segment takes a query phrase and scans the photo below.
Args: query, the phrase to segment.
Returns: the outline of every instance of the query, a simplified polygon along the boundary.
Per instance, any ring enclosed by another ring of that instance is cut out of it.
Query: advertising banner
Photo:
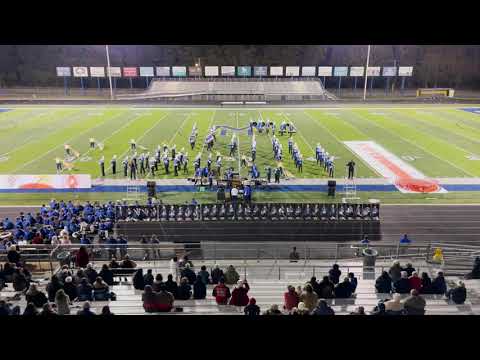
[[[93,77],[105,77],[105,68],[103,67],[90,67],[90,76]]]
[[[70,67],[56,67],[56,70],[57,76],[61,76],[70,77],[71,75],[71,71]]]
[[[137,69],[136,67],[124,67],[123,70],[123,76],[126,77],[136,77],[138,76]]]
[[[156,75],[158,76],[165,77],[169,77],[170,75],[170,67],[166,66],[162,66],[160,67],[156,67]]]
[[[350,76],[353,77],[364,76],[364,67],[362,66],[353,66],[351,67],[350,68]]]
[[[283,67],[281,66],[271,66],[270,69],[270,76],[283,76]]]
[[[202,69],[201,67],[191,66],[187,68],[189,69],[188,70],[189,76],[194,76],[198,77],[202,76]]]
[[[0,189],[80,189],[91,188],[91,175],[0,175]]]
[[[205,76],[219,76],[219,70],[218,66],[205,66]]]
[[[186,67],[184,66],[173,66],[172,69],[172,76],[179,77],[185,77],[187,76],[186,71]]]
[[[287,66],[285,70],[285,76],[295,77],[300,76],[300,68],[297,66]]]
[[[368,67],[367,72],[367,76],[380,76],[380,67]]]
[[[386,77],[396,76],[397,72],[397,68],[395,67],[383,67],[383,70],[382,75]]]
[[[88,77],[88,68],[86,67],[73,67],[73,71],[74,77]]]
[[[316,71],[315,66],[303,66],[302,69],[302,76],[314,76],[316,75]]]
[[[237,69],[237,76],[244,77],[249,77],[252,75],[251,72],[251,66],[238,66]]]
[[[222,66],[221,69],[221,75],[224,76],[235,76],[235,67],[233,66]]]
[[[110,67],[108,70],[108,71],[112,77],[121,77],[121,67]]]
[[[413,66],[400,66],[398,70],[398,76],[412,76],[413,72]]]
[[[332,76],[332,67],[328,66],[319,66],[318,68],[318,72],[317,76],[321,77],[326,76]]]
[[[154,75],[154,71],[153,67],[140,67],[140,76],[143,77],[153,77]]]
[[[348,74],[348,67],[335,67],[334,70],[334,76],[340,77],[343,76],[347,76]]]
[[[254,76],[268,76],[268,67],[266,66],[255,66],[254,69]]]

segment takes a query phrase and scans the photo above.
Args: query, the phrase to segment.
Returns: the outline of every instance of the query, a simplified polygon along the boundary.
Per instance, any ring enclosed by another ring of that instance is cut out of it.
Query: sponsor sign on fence
[[[268,74],[268,67],[266,66],[255,66],[254,69],[254,76],[267,76]]]
[[[56,70],[57,76],[61,76],[70,77],[71,75],[71,71],[70,67],[56,67]]]
[[[300,76],[300,68],[297,66],[287,66],[285,70],[285,75],[289,77],[295,77]]]
[[[137,69],[136,67],[124,67],[123,70],[123,76],[126,77],[136,77],[138,76]]]
[[[383,70],[382,75],[385,77],[389,77],[396,76],[397,72],[397,68],[395,67],[383,67]]]
[[[271,66],[270,69],[270,76],[283,76],[283,67],[281,66]]]
[[[398,76],[412,76],[413,72],[413,66],[400,66],[398,70]]]
[[[166,66],[160,66],[156,67],[156,74],[157,76],[168,77],[170,76],[170,67]]]
[[[73,67],[73,71],[74,77],[88,77],[88,68],[86,67]]]
[[[315,76],[316,74],[316,70],[315,66],[303,66],[302,69],[302,76]]]
[[[105,68],[103,67],[90,67],[90,76],[93,77],[105,77]]]
[[[332,67],[330,66],[319,66],[318,69],[318,74],[316,74],[320,77],[327,76],[332,76]]]
[[[218,66],[205,66],[205,76],[219,76],[219,70]]]
[[[80,189],[91,188],[91,175],[0,175],[0,189]]]
[[[353,77],[357,77],[364,76],[364,67],[362,66],[353,66],[355,67],[350,67],[350,76]]]
[[[347,76],[348,74],[348,67],[335,67],[334,70],[334,76],[339,77]]]
[[[154,75],[154,71],[153,67],[140,67],[140,76],[143,77],[153,77]]]
[[[224,76],[235,76],[235,66],[222,66],[221,69],[221,75]]]
[[[121,68],[119,67],[110,67],[108,70],[108,71],[112,77],[121,77]]]

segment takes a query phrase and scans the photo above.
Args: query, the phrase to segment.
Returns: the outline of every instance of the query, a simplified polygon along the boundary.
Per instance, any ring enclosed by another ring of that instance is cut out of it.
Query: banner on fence
[[[91,188],[91,175],[0,175],[0,189],[8,190],[9,189],[80,189]]]

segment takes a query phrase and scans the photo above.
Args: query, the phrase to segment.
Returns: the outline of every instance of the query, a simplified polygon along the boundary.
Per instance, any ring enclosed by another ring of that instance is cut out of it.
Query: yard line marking
[[[384,131],[389,133],[397,137],[399,137],[403,140],[421,149],[425,152],[430,154],[441,161],[445,162],[456,168],[462,172],[469,175],[474,178],[478,176],[472,174],[465,170],[459,167],[453,163],[446,159],[443,159],[433,153],[420,145],[415,143],[410,140],[396,134],[391,130],[384,127],[369,119],[369,118],[357,113],[355,113],[355,115],[364,119],[365,119],[376,126]]]
[[[42,155],[28,162],[23,164],[22,166],[18,167],[11,172],[14,173],[20,169],[21,169],[30,164],[44,157],[59,147],[66,143],[68,144],[69,143],[73,140],[94,129],[105,123],[103,122],[91,128],[89,128],[79,134],[74,136],[70,138],[66,141],[56,146],[48,151]],[[78,114],[81,115],[86,115],[84,114]],[[118,116],[118,115],[114,117],[114,118]]]

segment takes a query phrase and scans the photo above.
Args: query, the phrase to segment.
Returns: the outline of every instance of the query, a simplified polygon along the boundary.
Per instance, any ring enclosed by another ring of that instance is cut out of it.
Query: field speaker
[[[147,184],[147,189],[148,197],[155,198],[156,198],[156,182],[154,181],[148,181]]]
[[[335,196],[336,186],[336,181],[334,180],[329,180],[328,183],[328,196],[332,196],[333,197]]]

